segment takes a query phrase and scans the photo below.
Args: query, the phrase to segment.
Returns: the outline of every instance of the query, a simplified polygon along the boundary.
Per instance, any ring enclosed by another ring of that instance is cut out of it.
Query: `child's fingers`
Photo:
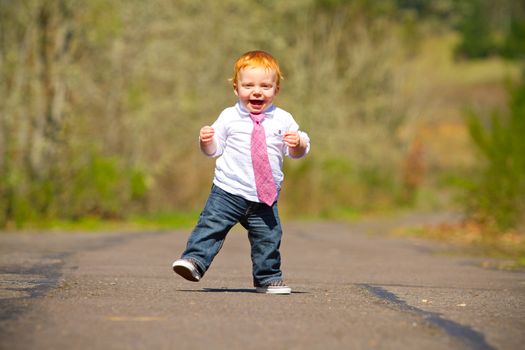
[[[288,132],[286,133],[285,134],[283,140],[286,144],[288,146],[293,148],[298,146],[300,141],[300,137],[298,133],[296,132]]]
[[[204,126],[206,127],[201,128],[200,133],[201,136],[213,136],[214,134],[214,129],[208,126]]]
[[[214,136],[214,132],[212,131],[210,132],[203,132],[200,134],[201,138],[210,138]]]
[[[215,130],[211,127],[209,126],[205,126],[201,128],[200,133],[213,133],[214,131]]]
[[[213,138],[214,134],[214,130],[212,127],[208,126],[203,126],[205,127],[201,128],[199,136],[201,141],[206,143],[211,141]]]

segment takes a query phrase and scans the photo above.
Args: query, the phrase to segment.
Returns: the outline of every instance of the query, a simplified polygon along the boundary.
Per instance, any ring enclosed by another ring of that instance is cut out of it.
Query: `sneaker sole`
[[[200,279],[200,277],[194,269],[193,264],[192,266],[190,262],[182,261],[179,260],[174,262],[172,267],[173,267],[174,272],[176,273],[185,279],[194,282],[198,282]]]
[[[290,287],[274,288],[260,287],[256,287],[256,292],[258,293],[269,294],[273,294],[286,295],[291,294],[291,289]]]

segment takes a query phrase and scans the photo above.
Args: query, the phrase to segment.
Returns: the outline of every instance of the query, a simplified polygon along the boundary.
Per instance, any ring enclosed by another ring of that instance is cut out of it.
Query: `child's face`
[[[279,92],[276,82],[276,75],[274,70],[268,70],[262,67],[249,67],[240,71],[238,81],[236,82],[234,90],[244,108],[246,108],[249,112],[257,114],[262,112],[271,105],[274,98]]]

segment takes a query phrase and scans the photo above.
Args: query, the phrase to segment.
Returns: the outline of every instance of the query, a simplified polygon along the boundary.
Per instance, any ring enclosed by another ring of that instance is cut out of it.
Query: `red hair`
[[[255,51],[250,51],[245,53],[239,57],[234,66],[234,73],[232,79],[233,87],[236,88],[239,76],[239,72],[244,69],[248,67],[261,67],[267,70],[271,70],[275,71],[276,79],[276,85],[278,89],[280,85],[280,81],[283,77],[278,63],[276,59],[271,55],[264,51],[257,50]]]

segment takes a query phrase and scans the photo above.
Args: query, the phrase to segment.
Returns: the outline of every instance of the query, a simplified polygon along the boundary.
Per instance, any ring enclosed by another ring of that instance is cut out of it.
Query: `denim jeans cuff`
[[[254,282],[254,286],[257,287],[264,287],[269,285],[274,281],[281,281],[283,280],[282,275],[278,277],[272,277],[267,279],[260,283]]]
[[[183,256],[182,259],[191,259],[197,266],[197,268],[202,276],[204,276],[206,269],[204,268],[204,264],[199,260],[201,259],[191,256]]]

